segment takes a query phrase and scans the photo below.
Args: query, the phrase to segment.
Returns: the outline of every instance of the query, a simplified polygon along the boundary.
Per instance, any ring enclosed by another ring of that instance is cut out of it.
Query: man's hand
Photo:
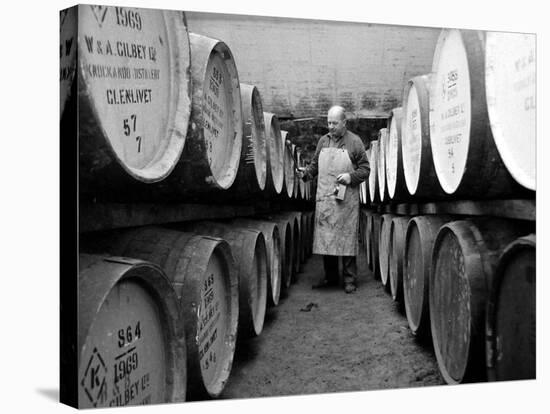
[[[297,175],[300,179],[304,179],[303,178],[305,174],[305,167],[297,167],[295,170],[295,171]]]
[[[344,173],[339,175],[338,175],[336,179],[338,183],[346,185],[349,185],[351,182],[351,177],[349,173]]]

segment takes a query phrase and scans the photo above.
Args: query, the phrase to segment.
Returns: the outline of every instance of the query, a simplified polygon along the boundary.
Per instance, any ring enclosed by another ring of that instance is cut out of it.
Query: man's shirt
[[[318,161],[320,152],[324,148],[339,148],[347,150],[354,168],[354,171],[350,173],[351,181],[351,186],[356,186],[369,177],[370,167],[366,154],[364,145],[360,137],[346,129],[341,137],[331,137],[329,133],[321,137],[319,141],[314,155],[309,165],[306,169],[304,176],[304,181],[307,181],[317,176],[318,172]]]

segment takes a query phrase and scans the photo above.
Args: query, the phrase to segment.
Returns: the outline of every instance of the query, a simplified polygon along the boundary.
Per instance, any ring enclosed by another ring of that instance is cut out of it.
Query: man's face
[[[340,113],[329,113],[327,117],[328,124],[328,128],[330,135],[334,137],[338,137],[342,135],[344,131],[345,125],[345,119],[342,118]]]

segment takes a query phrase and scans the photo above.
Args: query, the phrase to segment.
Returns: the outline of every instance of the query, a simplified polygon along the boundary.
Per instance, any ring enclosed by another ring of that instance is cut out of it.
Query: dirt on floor
[[[342,288],[311,289],[312,284],[323,276],[322,257],[314,255],[309,258],[286,296],[282,298],[278,306],[268,310],[262,334],[258,337],[238,342],[232,373],[221,398],[252,398],[256,397],[358,391],[394,388],[426,386],[444,384],[438,370],[434,354],[429,343],[422,343],[414,337],[408,327],[406,316],[386,291],[379,280],[375,280],[367,267],[365,257],[361,253],[358,257],[358,291],[353,294],[345,294]]]

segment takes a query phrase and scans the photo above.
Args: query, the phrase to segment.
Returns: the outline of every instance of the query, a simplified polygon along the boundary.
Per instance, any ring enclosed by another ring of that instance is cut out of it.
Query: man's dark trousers
[[[339,283],[338,264],[338,260],[339,256],[323,255],[323,261],[324,265],[325,277],[329,284],[333,284],[337,285]],[[344,284],[350,283],[356,286],[357,273],[356,256],[342,256],[342,269]]]

